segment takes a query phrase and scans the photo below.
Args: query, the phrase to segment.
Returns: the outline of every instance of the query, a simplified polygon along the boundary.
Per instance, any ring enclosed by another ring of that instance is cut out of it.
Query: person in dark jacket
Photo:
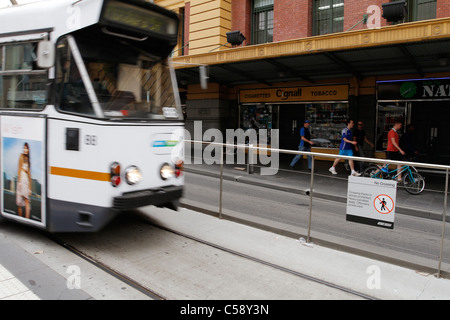
[[[300,131],[300,138],[299,151],[305,151],[310,152],[311,150],[311,146],[315,144],[314,143],[311,139],[311,135],[309,130],[310,122],[309,120],[305,120],[303,126]],[[290,169],[294,169],[295,164],[302,158],[302,155],[297,154],[293,159],[290,164]],[[311,156],[308,156],[308,169],[311,170],[312,162]]]

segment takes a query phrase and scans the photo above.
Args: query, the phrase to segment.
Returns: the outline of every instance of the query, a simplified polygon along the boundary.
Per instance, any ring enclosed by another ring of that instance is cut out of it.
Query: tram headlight
[[[141,181],[142,179],[142,174],[139,169],[135,166],[129,166],[125,171],[125,179],[128,184],[131,185],[135,184]]]
[[[175,175],[175,169],[171,166],[169,164],[165,163],[165,164],[161,166],[160,173],[162,179],[165,180],[169,179]]]

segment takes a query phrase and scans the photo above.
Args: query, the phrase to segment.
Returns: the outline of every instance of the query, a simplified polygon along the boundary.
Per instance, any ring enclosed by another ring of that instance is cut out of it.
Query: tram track
[[[145,219],[139,220],[147,225],[149,225],[162,231],[167,232],[179,237],[190,240],[196,243],[201,244],[234,256],[272,269],[278,272],[323,286],[342,292],[359,299],[372,300],[378,300],[377,298],[315,277],[273,263],[226,247],[185,233],[177,230],[156,224],[152,221]],[[91,264],[130,286],[154,300],[170,300],[170,299],[152,289],[147,285],[142,284],[139,280],[129,276],[122,271],[119,271],[105,263],[101,261],[101,258],[96,258],[73,245],[55,235],[47,234],[48,238],[70,252],[80,257]]]
[[[122,273],[114,269],[103,263],[99,260],[93,257],[69,244],[63,240],[52,234],[46,233],[47,238],[54,242],[70,252],[74,254],[98,268],[133,288],[145,295],[154,300],[167,300],[164,296],[148,288],[137,281]]]
[[[152,225],[158,228],[166,231],[202,244],[239,257],[261,264],[294,276],[326,286],[331,288],[336,289],[367,300],[380,300],[374,297],[333,283],[314,277],[308,275],[276,264],[242,253],[208,241],[183,233],[169,228],[153,224]]]

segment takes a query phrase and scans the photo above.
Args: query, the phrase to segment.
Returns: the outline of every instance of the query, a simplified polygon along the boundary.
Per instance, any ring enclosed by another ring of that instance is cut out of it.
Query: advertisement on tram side
[[[2,116],[0,124],[1,128],[1,183],[2,189],[1,206],[2,214],[6,217],[21,220],[26,220],[30,223],[45,226],[45,123],[45,119],[35,117],[31,118],[18,116]]]

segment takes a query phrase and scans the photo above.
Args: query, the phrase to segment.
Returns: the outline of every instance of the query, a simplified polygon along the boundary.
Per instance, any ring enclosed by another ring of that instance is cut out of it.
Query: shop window
[[[253,0],[252,17],[252,43],[257,44],[273,42],[273,26],[274,8],[273,4],[274,0]]]
[[[241,128],[245,131],[252,129],[258,133],[260,129],[267,129],[269,134],[267,144],[270,145],[270,131],[273,127],[273,106],[269,104],[260,104],[256,105],[245,105],[241,107]]]
[[[341,141],[341,133],[346,124],[346,120],[348,116],[348,103],[316,103],[306,105],[306,119],[310,120],[311,124],[310,130],[311,132],[311,137],[317,147],[338,148]]]
[[[272,105],[266,105],[262,104],[260,105],[251,105],[242,107],[242,127],[244,130],[253,129],[272,129]]]
[[[314,0],[313,15],[313,31],[314,35],[321,35],[344,31],[343,30],[344,14],[344,0]]]
[[[41,109],[45,106],[47,99],[46,93],[47,73],[46,71],[38,68],[36,64],[37,57],[36,55],[37,43],[24,43],[10,45],[0,46],[0,108],[31,109]]]

